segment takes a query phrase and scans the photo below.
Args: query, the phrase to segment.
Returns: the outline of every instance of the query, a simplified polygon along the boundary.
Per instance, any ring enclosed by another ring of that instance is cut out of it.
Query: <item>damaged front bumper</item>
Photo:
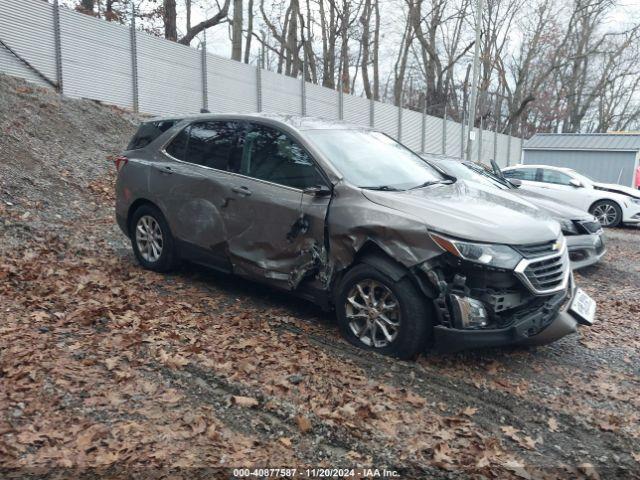
[[[571,264],[571,268],[574,270],[590,266],[598,262],[606,252],[606,248],[604,238],[602,233],[598,234],[582,235],[566,236],[566,238]]]
[[[491,329],[461,329],[438,325],[434,327],[434,342],[435,350],[441,352],[456,352],[461,350],[513,345],[541,345],[550,343],[564,336],[577,331],[578,319],[569,311],[576,288],[571,277],[567,289],[551,297],[540,306],[527,312],[520,312],[511,325],[503,328]]]

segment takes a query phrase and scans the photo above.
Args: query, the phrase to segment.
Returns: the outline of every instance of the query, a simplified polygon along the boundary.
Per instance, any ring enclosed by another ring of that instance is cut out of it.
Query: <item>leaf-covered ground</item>
[[[640,230],[624,229],[608,231],[609,252],[604,262],[577,275],[578,284],[598,301],[598,324],[549,346],[532,349],[499,349],[450,355],[427,355],[411,364],[356,350],[341,339],[332,316],[303,301],[259,285],[187,265],[171,276],[147,272],[136,266],[127,243],[114,224],[112,205],[113,168],[106,156],[119,152],[133,131],[133,120],[125,113],[90,102],[69,100],[0,76],[0,387],[0,468],[12,469],[14,474],[54,475],[53,470],[97,468],[111,476],[173,469],[188,478],[196,467],[370,466],[397,470],[403,478],[640,478]]]

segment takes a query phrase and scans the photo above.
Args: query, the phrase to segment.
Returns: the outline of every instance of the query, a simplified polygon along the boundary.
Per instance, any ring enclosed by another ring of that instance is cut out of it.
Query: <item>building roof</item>
[[[640,151],[640,134],[612,133],[590,134],[558,134],[538,133],[524,143],[523,149],[536,150],[534,149],[555,150],[583,150],[606,151]]]

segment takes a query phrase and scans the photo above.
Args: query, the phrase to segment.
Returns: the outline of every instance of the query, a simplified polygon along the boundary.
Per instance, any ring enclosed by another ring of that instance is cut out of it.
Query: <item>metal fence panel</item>
[[[265,70],[262,73],[262,83],[263,112],[278,113],[301,114],[301,83],[299,79],[289,77]]]
[[[338,102],[338,97],[339,93],[335,90],[324,87],[307,82],[306,85],[306,103],[307,115],[319,117],[334,120],[339,119]]]
[[[369,126],[370,112],[370,102],[368,99],[347,94],[343,94],[343,105],[344,121],[364,126]]]
[[[137,64],[139,112],[162,115],[198,113],[207,99],[208,108],[214,112],[263,112],[301,114],[303,106],[302,80],[263,70],[259,74],[255,67],[210,54],[202,56],[201,51],[136,31],[137,54],[133,62],[130,30],[127,26],[111,23],[61,7],[60,13],[63,92],[71,96],[94,99],[128,108],[135,107],[133,63]],[[441,154],[443,149],[443,122],[441,118],[426,115],[424,133],[421,113],[406,109],[400,113],[396,106],[362,98],[312,84],[306,83],[304,87],[306,114],[331,119],[339,119],[341,110],[344,121],[365,126],[371,125],[372,117],[374,126],[395,138],[401,131],[400,140],[411,148],[420,150],[424,139],[424,150],[428,153]],[[54,26],[54,8],[43,0],[0,0],[0,40],[54,84],[57,78],[56,48]],[[4,47],[0,47],[0,72],[25,78],[39,85],[49,85]],[[495,159],[501,166],[520,162],[521,139],[498,134]],[[446,121],[446,154],[461,157],[461,139],[462,127],[458,122]],[[494,157],[493,133],[484,130],[480,157],[485,163]],[[475,128],[476,139],[472,143],[472,160],[478,160],[479,131]]]
[[[55,46],[53,26],[53,7],[42,0],[0,0],[0,39],[51,81],[56,82],[56,67]],[[37,78],[36,83],[41,84],[46,84],[8,51],[1,47],[2,53],[0,59],[0,71],[10,75],[19,75],[23,72],[28,72],[25,78],[29,80]]]
[[[422,129],[422,114],[413,110],[405,109],[404,108],[402,116],[402,143],[417,152],[419,152],[421,147]]]
[[[425,139],[425,153],[441,154],[442,150],[442,119],[428,115],[426,116]]]
[[[207,54],[207,77],[208,109],[212,112],[234,112],[243,113],[256,112],[258,108],[257,103],[257,78],[255,67],[242,63],[223,58],[215,55]]]
[[[186,114],[194,114],[200,111],[202,104],[201,73],[201,62],[200,53],[196,50],[179,44],[138,32],[137,37],[140,111],[157,115]]]
[[[386,133],[396,139],[398,135],[398,108],[391,104],[382,103],[377,101],[374,104],[374,127]]]
[[[130,29],[125,26],[100,20],[96,18],[62,8],[60,12],[63,81],[65,94],[72,97],[89,98],[129,108],[133,106]]]
[[[448,156],[462,158],[464,154],[461,149],[461,144],[460,140],[461,136],[461,131],[462,127],[461,124],[447,119],[447,135],[446,150]]]

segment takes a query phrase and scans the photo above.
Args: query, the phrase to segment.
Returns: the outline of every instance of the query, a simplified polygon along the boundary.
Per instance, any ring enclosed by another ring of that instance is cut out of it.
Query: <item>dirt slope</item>
[[[402,478],[640,478],[640,298],[640,233],[634,230],[610,231],[608,260],[576,277],[599,302],[599,324],[550,346],[536,349],[501,349],[444,356],[428,355],[412,364],[361,352],[342,341],[331,316],[306,303],[261,286],[187,265],[174,275],[157,275],[138,268],[113,220],[112,201],[113,166],[106,158],[118,152],[132,134],[134,116],[93,102],[67,100],[49,91],[38,91],[19,81],[0,76],[0,415],[0,467],[16,468],[18,473],[47,473],[49,468],[101,468],[105,476],[126,478],[135,469],[165,475],[173,467],[177,477],[196,478],[191,467],[236,466],[369,466],[396,470]],[[229,472],[208,471],[207,478],[230,478]]]

